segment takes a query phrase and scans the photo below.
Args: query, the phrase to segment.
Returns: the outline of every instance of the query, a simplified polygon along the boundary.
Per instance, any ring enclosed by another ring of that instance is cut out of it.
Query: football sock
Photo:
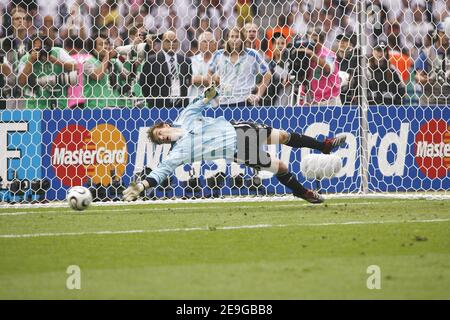
[[[294,194],[300,194],[300,195],[304,194],[307,190],[307,189],[303,187],[293,175],[290,171],[285,173],[277,174],[276,176],[281,183],[292,190]]]
[[[324,146],[324,143],[319,141],[318,140],[311,137],[293,132],[290,132],[290,137],[286,145],[296,148],[300,148],[305,147],[318,150],[322,150]]]

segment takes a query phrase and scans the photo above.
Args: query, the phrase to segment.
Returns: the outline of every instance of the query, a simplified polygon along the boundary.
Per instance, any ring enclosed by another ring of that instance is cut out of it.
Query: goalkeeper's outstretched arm
[[[205,90],[204,94],[199,96],[182,111],[177,118],[174,123],[190,125],[189,124],[191,120],[197,118],[201,114],[203,110],[209,107],[217,107],[219,104],[219,94],[216,87],[214,82],[212,85]]]
[[[153,188],[160,184],[160,181],[158,177],[154,175],[152,176],[153,170],[152,173],[143,180],[140,182],[132,182],[128,187],[128,188],[124,190],[123,195],[123,200],[126,201],[133,201],[137,199],[142,192],[148,189]],[[167,177],[172,171],[167,172],[166,170],[161,176]],[[159,165],[158,167],[155,171],[159,169],[162,171]],[[162,166],[165,163],[161,163]]]
[[[190,145],[190,141],[181,141],[175,145],[175,146],[169,154],[167,158],[162,161],[155,170],[153,170],[147,178],[141,182],[137,183],[131,183],[129,187],[123,192],[123,201],[135,201],[144,190],[155,187],[163,181],[179,166],[184,163],[192,163],[192,146]],[[192,103],[180,114],[176,121],[178,124],[186,128],[189,128],[190,124],[202,111],[205,107],[218,105],[218,93],[214,84],[211,87],[206,89],[203,97]],[[172,130],[173,135],[166,132],[165,137],[169,137],[169,139],[172,143],[177,141],[180,137],[178,135],[178,129],[167,126],[163,130]],[[155,143],[167,143],[165,138],[164,140]],[[156,138],[149,137],[152,141]],[[149,134],[154,136],[154,132]],[[176,140],[174,136],[177,136]]]
[[[153,170],[145,179],[140,182],[136,183],[131,183],[127,189],[123,193],[123,201],[132,201],[136,200],[143,191],[157,186],[169,176],[180,165],[187,161],[187,156],[181,147],[175,148],[169,153],[168,157],[161,162],[156,169]]]
[[[127,189],[124,190],[123,195],[123,201],[132,201],[136,200],[143,191],[157,186],[158,184],[156,180],[152,178],[147,178],[141,182],[138,183],[134,182],[129,185]]]

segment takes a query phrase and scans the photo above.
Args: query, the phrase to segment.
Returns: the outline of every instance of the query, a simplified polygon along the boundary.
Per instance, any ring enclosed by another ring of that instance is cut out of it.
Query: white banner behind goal
[[[91,187],[98,199],[118,200],[124,187],[150,169],[154,169],[170,150],[171,145],[155,145],[147,139],[147,129],[157,120],[173,121],[179,113],[178,109],[131,109],[3,111],[0,118],[0,134],[4,143],[0,144],[0,173],[2,177],[2,200],[13,202],[22,199],[34,200],[44,198],[49,200],[64,199],[68,188],[78,185]],[[450,111],[448,107],[370,107],[368,114],[369,131],[367,152],[370,156],[368,171],[368,189],[364,190],[362,185],[360,120],[358,107],[262,107],[258,108],[238,107],[222,107],[206,111],[207,116],[223,116],[229,120],[252,120],[289,131],[298,132],[321,139],[339,134],[346,134],[347,145],[333,153],[342,160],[342,169],[332,179],[306,180],[300,173],[301,161],[312,151],[308,149],[295,149],[285,146],[271,146],[267,151],[285,161],[307,187],[320,189],[325,193],[392,192],[438,191],[448,193],[450,182],[449,172],[450,154],[449,144],[450,132],[447,121]],[[237,164],[219,160],[180,166],[165,184],[147,196],[156,198],[205,198],[232,195],[284,195],[286,190],[270,172],[253,170]]]

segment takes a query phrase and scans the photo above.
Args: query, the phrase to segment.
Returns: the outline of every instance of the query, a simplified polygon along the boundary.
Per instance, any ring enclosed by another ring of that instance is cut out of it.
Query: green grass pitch
[[[361,199],[331,199],[324,205],[309,205],[302,201],[221,202],[114,206],[92,206],[82,214],[64,208],[0,208],[0,299],[357,299],[450,299],[450,200]],[[78,265],[81,271],[81,290],[69,290],[66,286],[69,265]],[[367,273],[367,268],[373,265],[380,266],[380,289],[368,289],[367,280],[372,274]]]

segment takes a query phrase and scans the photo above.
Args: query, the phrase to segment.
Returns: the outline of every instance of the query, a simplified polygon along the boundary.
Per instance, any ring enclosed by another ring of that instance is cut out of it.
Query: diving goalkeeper
[[[275,129],[264,125],[251,122],[229,122],[222,117],[214,118],[202,116],[202,111],[208,107],[218,105],[218,94],[215,85],[205,90],[204,96],[200,96],[183,110],[173,124],[161,122],[154,125],[148,130],[148,137],[155,144],[172,144],[171,150],[166,158],[148,175],[140,183],[132,183],[123,193],[123,201],[135,201],[144,190],[155,187],[160,183],[180,165],[202,160],[208,160],[225,159],[241,163],[258,170],[262,168],[273,172],[281,183],[292,190],[294,196],[301,198],[311,203],[322,203],[325,199],[315,191],[303,187],[289,170],[286,164],[263,150],[263,145],[274,144],[284,144],[296,148],[306,147],[318,150],[325,154],[329,154],[335,147],[343,146],[347,137],[343,135],[321,141],[298,133]]]

